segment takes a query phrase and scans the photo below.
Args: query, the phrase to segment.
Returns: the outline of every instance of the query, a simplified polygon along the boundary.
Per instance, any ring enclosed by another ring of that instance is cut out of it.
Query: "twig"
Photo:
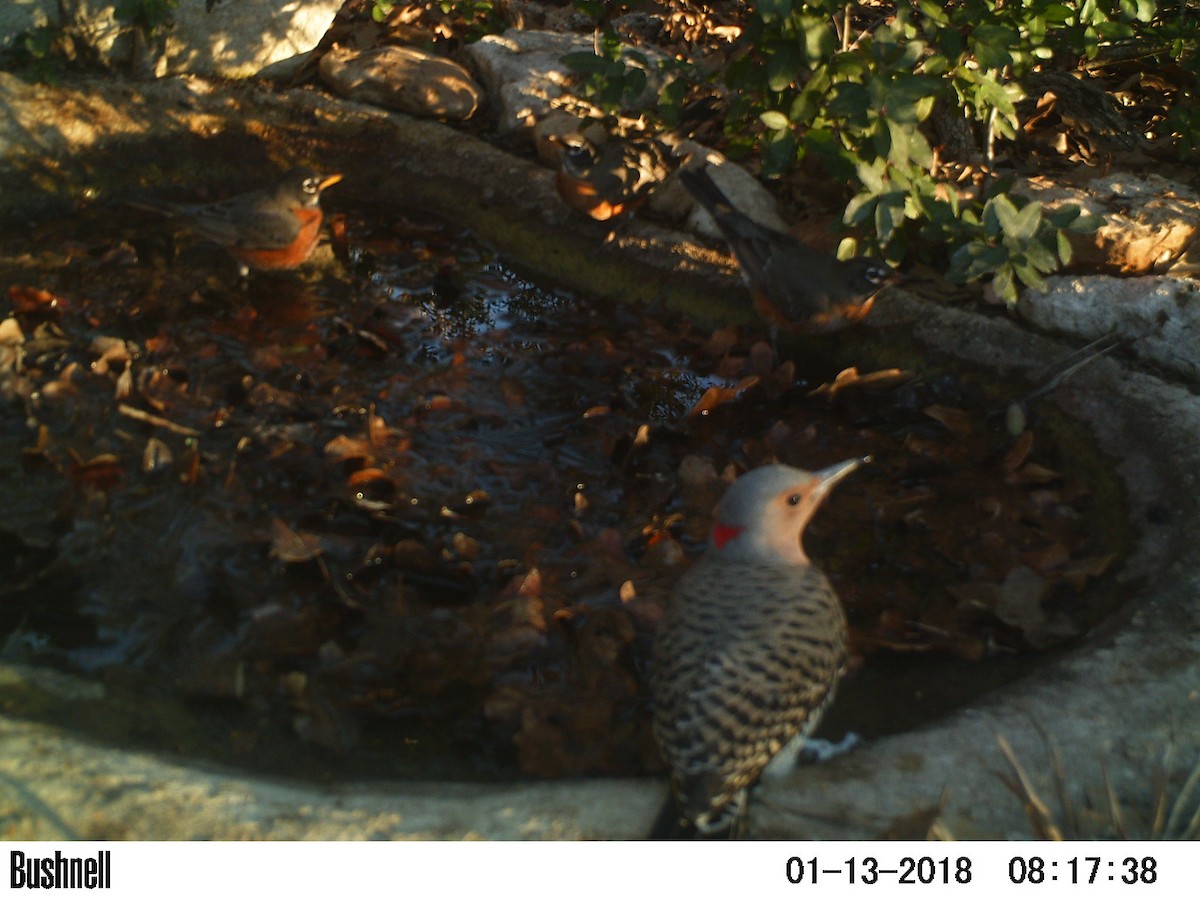
[[[199,437],[201,432],[186,426],[177,424],[167,419],[144,411],[126,404],[119,404],[117,410],[120,414],[155,426],[164,428],[178,434],[191,437]]]

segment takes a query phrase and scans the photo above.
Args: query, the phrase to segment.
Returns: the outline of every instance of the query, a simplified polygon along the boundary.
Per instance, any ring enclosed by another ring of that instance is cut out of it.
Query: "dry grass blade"
[[[1078,813],[1067,789],[1065,772],[1058,746],[1038,723],[1034,722],[1034,726],[1043,740],[1050,758],[1055,789],[1065,821],[1066,833],[1076,837],[1080,834],[1080,823]]]
[[[1178,794],[1172,807],[1164,831],[1164,836],[1185,840],[1194,840],[1200,837],[1200,796],[1192,797],[1200,783],[1200,762],[1198,762]],[[1194,806],[1193,813],[1186,827],[1179,829],[1180,822],[1187,813],[1190,804]]]
[[[1128,836],[1125,826],[1123,813],[1119,799],[1114,789],[1110,775],[1109,767],[1106,762],[1101,761],[1101,769],[1110,820],[1118,839],[1126,840]]]
[[[1172,747],[1168,746],[1164,752],[1162,759],[1156,766],[1152,775],[1151,798],[1150,835],[1152,839],[1163,839],[1165,832],[1167,811],[1168,807],[1167,796]]]
[[[1043,840],[1063,841],[1063,835],[1050,810],[1037,794],[1011,746],[1003,735],[997,735],[997,741],[1015,776],[1015,781],[1003,777],[1004,782],[1022,802],[1036,839]]]

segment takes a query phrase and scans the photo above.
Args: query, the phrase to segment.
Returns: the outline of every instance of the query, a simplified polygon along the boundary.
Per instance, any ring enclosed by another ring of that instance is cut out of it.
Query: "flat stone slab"
[[[450,60],[412,47],[385,46],[362,52],[337,47],[320,57],[319,71],[323,80],[340,95],[356,101],[373,104],[413,115],[461,121],[474,115],[483,99],[482,91],[465,68]]]

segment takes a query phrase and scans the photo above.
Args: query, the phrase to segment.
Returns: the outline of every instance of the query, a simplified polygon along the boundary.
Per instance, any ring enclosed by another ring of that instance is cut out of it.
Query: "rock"
[[[1124,278],[1109,276],[1068,277],[1048,277],[1046,291],[1026,290],[1018,302],[1018,312],[1032,324],[1051,331],[1068,333],[1084,340],[1095,340],[1111,333],[1130,342],[1128,350],[1136,356],[1191,379],[1200,378],[1200,346],[1194,338],[1200,331],[1200,286],[1194,281],[1163,276]]]
[[[448,59],[410,47],[385,46],[363,52],[338,47],[321,57],[319,71],[323,81],[343,97],[419,116],[462,121],[469,118],[476,112],[482,99],[482,91],[465,68]]]
[[[273,75],[280,75],[279,63],[305,54],[315,48],[330,26],[342,0],[232,0],[219,3],[209,12],[205,11],[206,0],[179,0],[171,30],[167,33],[160,74],[192,74],[232,78],[252,77],[274,64]]]
[[[1200,197],[1189,187],[1155,174],[1113,173],[1091,181],[1081,188],[1062,187],[1041,178],[1031,179],[1015,190],[1050,207],[1073,203],[1088,213],[1103,217],[1105,222],[1095,234],[1069,234],[1074,254],[1072,265],[1080,269],[1111,268],[1128,274],[1163,273],[1169,268],[1175,274],[1192,274],[1200,270],[1200,247],[1195,247],[1200,210]]]
[[[85,47],[103,64],[110,67],[130,66],[153,75],[188,74],[235,78],[255,76],[270,65],[277,77],[284,60],[301,60],[325,35],[342,0],[307,0],[303,4],[288,0],[239,0],[217,4],[207,12],[205,0],[179,0],[165,28],[146,35],[116,13],[120,4],[109,0],[61,0],[61,26],[77,44]],[[0,27],[0,47],[4,38]]]
[[[494,107],[498,110],[498,130],[504,134],[531,128],[554,108],[571,108],[571,96],[578,77],[561,59],[569,53],[594,51],[591,36],[510,29],[500,35],[488,35],[466,48]],[[649,68],[644,67],[633,56],[625,56],[628,65],[646,68],[648,86],[636,97],[627,101],[627,110],[645,109],[655,102],[663,82],[656,65],[664,56],[648,48],[636,48],[636,52],[649,60]],[[580,110],[585,104],[575,103]],[[634,52],[631,47],[624,52]]]
[[[21,36],[36,29],[55,26],[60,24],[59,8],[56,0],[10,0],[0,5],[0,50],[6,50],[12,47]]]
[[[692,144],[686,148],[694,159],[703,159],[709,163],[708,173],[735,208],[760,224],[785,232],[789,227],[779,215],[775,199],[755,177],[739,165],[726,161],[722,155],[697,144]],[[694,204],[693,210],[687,221],[687,227],[696,233],[715,239],[722,238],[721,234],[711,216],[698,204]]]
[[[132,60],[136,45],[134,30],[131,24],[118,20],[115,3],[110,0],[62,0],[60,5],[63,29],[77,44],[87,47],[100,63],[110,68],[129,64]]]

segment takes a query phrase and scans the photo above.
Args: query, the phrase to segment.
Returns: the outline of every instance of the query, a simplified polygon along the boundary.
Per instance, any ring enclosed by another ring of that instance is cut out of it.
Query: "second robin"
[[[863,318],[873,305],[875,294],[884,286],[900,278],[884,261],[869,257],[856,257],[845,261],[807,246],[787,233],[764,226],[737,210],[703,168],[684,168],[677,174],[685,188],[711,215],[733,253],[760,316],[771,326],[773,336],[778,328],[809,333],[832,332]]]
[[[597,221],[608,221],[629,214],[646,201],[650,194],[672,173],[667,156],[659,142],[646,138],[620,140],[616,139],[597,145],[581,133],[572,132],[550,138],[560,149],[560,167],[556,177],[556,187],[560,196],[567,205]]]
[[[297,168],[287,172],[274,187],[246,192],[214,203],[190,204],[145,199],[129,200],[131,205],[169,216],[195,235],[223,247],[238,263],[244,275],[251,269],[261,271],[294,269],[306,261],[317,245],[323,216],[319,202],[322,191],[341,180],[341,174],[323,175],[306,168]]]

